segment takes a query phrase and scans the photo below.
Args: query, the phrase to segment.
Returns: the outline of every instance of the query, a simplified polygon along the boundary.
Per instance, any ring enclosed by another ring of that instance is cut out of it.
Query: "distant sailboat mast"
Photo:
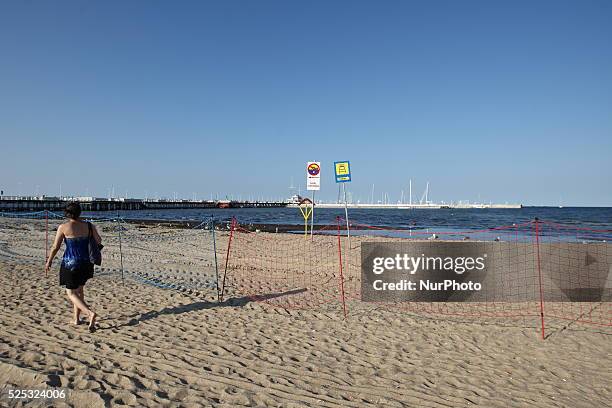
[[[374,184],[372,184],[371,199],[371,204],[374,204]]]
[[[411,207],[412,205],[412,181],[410,178],[409,183],[409,203]]]
[[[429,182],[427,182],[425,191],[424,192],[420,199],[419,204],[424,204],[422,203],[428,204],[429,198]]]

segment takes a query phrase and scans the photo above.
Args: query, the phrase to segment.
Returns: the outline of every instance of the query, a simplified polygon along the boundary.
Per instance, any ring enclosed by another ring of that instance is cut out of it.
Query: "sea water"
[[[607,230],[612,230],[612,207],[527,207],[518,209],[349,209],[349,219],[353,225],[376,226],[397,228],[442,229],[462,230],[494,228],[533,221],[536,217],[541,220],[579,227]],[[304,221],[298,208],[236,208],[228,209],[137,210],[119,212],[120,216],[127,219],[162,220],[202,220],[212,216],[220,222],[227,222],[234,216],[241,224],[302,225]],[[344,209],[315,208],[315,225],[335,225],[337,216],[344,217]],[[103,217],[116,216],[116,212],[87,212],[85,216]]]

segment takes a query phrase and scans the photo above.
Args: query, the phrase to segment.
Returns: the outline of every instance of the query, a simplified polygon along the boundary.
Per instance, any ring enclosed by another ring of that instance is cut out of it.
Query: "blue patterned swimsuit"
[[[89,238],[87,235],[86,237],[66,238],[65,239],[66,248],[63,256],[62,267],[71,270],[75,270],[85,262],[90,263],[89,254]]]
[[[93,277],[93,265],[90,261],[89,254],[89,236],[64,239],[66,246],[60,268],[60,285],[64,286],[68,289],[76,289],[80,286],[83,286],[87,280]]]

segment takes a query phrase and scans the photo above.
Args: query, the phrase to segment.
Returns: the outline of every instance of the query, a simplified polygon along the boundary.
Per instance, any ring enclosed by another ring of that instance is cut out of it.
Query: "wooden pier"
[[[126,200],[113,200],[66,198],[34,197],[0,197],[0,212],[31,212],[47,210],[52,211],[62,211],[68,203],[75,201],[79,202],[84,211],[113,211],[138,210],[183,209],[239,208],[282,208],[288,205],[284,202],[263,202],[219,201],[201,201],[179,200],[175,201],[130,199]]]

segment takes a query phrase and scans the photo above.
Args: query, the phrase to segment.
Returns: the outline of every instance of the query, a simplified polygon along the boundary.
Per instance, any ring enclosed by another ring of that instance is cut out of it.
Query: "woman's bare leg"
[[[74,320],[74,324],[78,325],[81,323],[80,320],[80,314],[81,310],[75,305],[73,303]],[[79,298],[85,303],[83,290],[83,286],[81,286],[75,290],[76,293]]]
[[[75,307],[81,311],[88,314],[90,318],[90,323],[89,325],[90,329],[94,328],[96,315],[86,304],[78,295],[78,289],[67,289],[67,295]]]
[[[90,322],[89,327],[90,331],[92,331],[92,327],[94,331],[95,330],[94,323],[95,325],[95,320],[97,316],[97,315],[94,311],[93,315],[94,316],[90,315]],[[84,285],[79,287],[79,292],[80,298],[83,302],[85,305],[84,292]]]
[[[73,303],[73,324],[77,325],[80,324],[80,311],[77,306]]]

